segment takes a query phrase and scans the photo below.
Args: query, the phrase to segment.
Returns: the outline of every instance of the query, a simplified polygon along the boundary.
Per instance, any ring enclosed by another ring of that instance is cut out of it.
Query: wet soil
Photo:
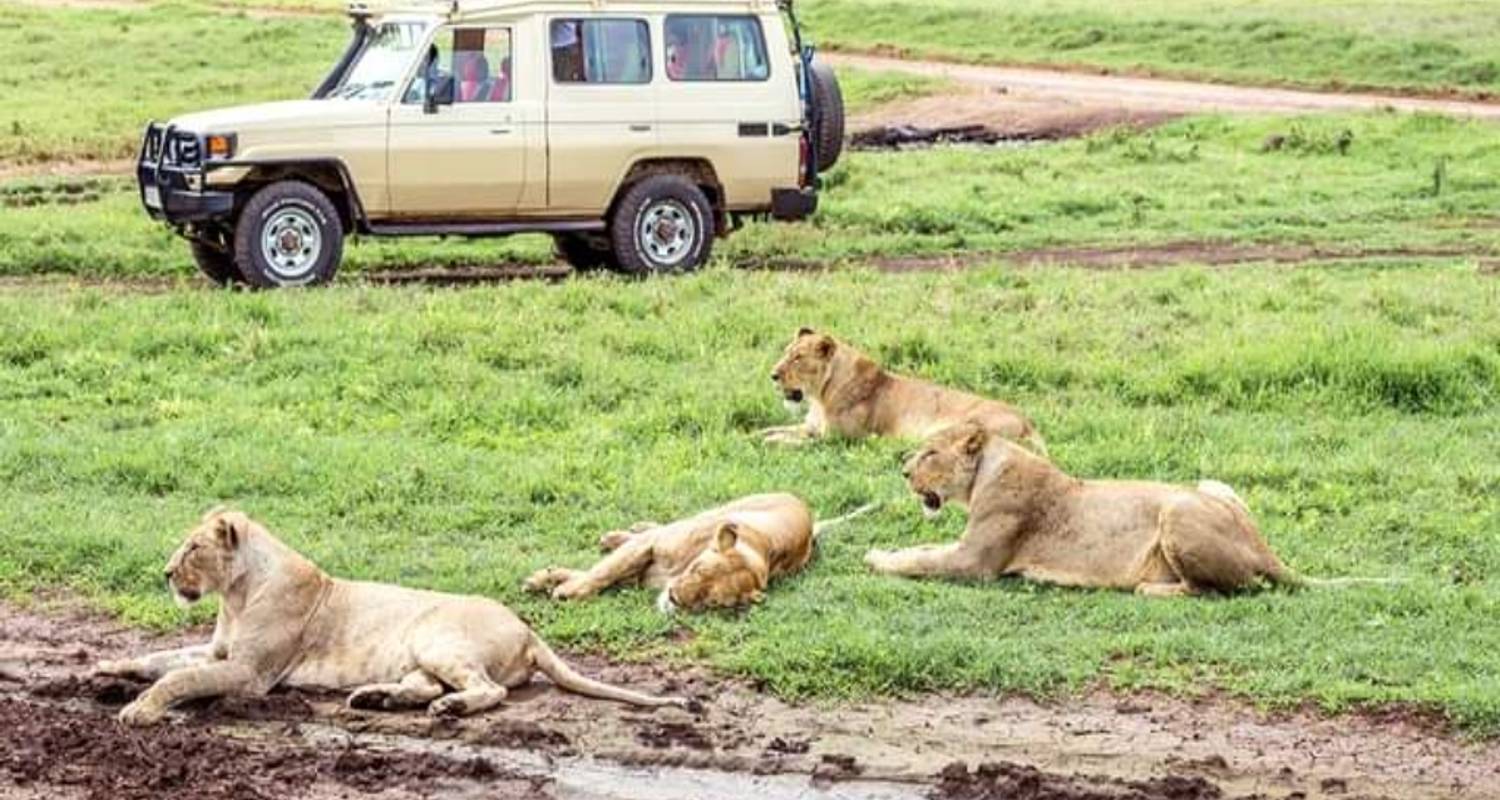
[[[134,683],[89,675],[94,661],[201,640],[209,634],[202,628],[159,637],[128,629],[65,602],[42,610],[0,607],[0,798],[187,797],[234,797],[439,796],[625,798],[788,797],[914,800],[919,797],[1144,800],[1223,798],[1381,798],[1500,797],[1500,743],[1464,741],[1444,729],[1441,720],[1405,707],[1329,718],[1307,711],[1265,714],[1226,698],[1190,700],[1147,694],[1124,697],[1101,691],[1048,704],[1017,697],[941,696],[830,706],[785,703],[739,681],[720,679],[700,670],[614,662],[581,653],[568,656],[586,674],[653,692],[686,694],[703,704],[695,713],[676,709],[646,711],[560,693],[542,681],[519,689],[499,712],[461,720],[348,710],[339,696],[278,693],[262,698],[226,698],[181,709],[162,727],[139,732],[118,727],[112,715],[142,688]]]

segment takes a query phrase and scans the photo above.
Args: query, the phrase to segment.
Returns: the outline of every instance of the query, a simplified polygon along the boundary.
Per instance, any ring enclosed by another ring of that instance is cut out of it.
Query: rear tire
[[[694,271],[709,260],[716,230],[712,206],[703,190],[682,175],[660,174],[644,178],[629,188],[619,202],[611,219],[610,234],[616,269],[627,274],[640,275]]]
[[[234,262],[233,256],[229,251],[198,241],[189,241],[192,256],[199,269],[210,281],[220,286],[230,286],[243,283],[244,279]]]
[[[814,60],[811,65],[811,85],[814,105],[818,113],[817,127],[814,133],[818,170],[822,172],[832,169],[840,159],[844,147],[845,125],[845,112],[841,89],[833,69],[825,63]]]
[[[614,267],[614,257],[611,247],[611,241],[607,236],[600,234],[574,233],[562,233],[554,235],[555,251],[557,257],[569,264],[575,271],[584,272]]]
[[[338,210],[323,192],[309,184],[294,179],[267,185],[252,196],[241,212],[235,230],[233,251],[234,261],[245,281],[256,288],[276,288],[324,284],[332,280],[341,261],[344,233]]]

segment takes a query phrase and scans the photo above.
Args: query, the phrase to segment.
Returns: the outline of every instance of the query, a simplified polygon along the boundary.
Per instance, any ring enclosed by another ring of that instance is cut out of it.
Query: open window
[[[504,27],[482,28],[459,28],[441,31],[435,39],[423,69],[415,78],[403,98],[403,103],[422,104],[429,84],[450,77],[454,85],[454,104],[503,103],[513,100],[514,73],[512,29]]]
[[[752,16],[718,15],[669,15],[666,19],[666,69],[669,79],[676,81],[764,81],[769,78],[770,70],[763,30],[758,19]]]
[[[650,33],[646,21],[636,19],[557,19],[552,21],[550,30],[554,80],[561,83],[616,84],[649,84],[652,78]]]

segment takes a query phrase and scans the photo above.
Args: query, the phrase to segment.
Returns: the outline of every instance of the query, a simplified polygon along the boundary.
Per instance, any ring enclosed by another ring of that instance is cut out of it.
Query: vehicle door
[[[605,17],[556,15],[548,19],[551,71],[547,102],[549,161],[549,199],[552,210],[560,214],[599,215],[607,209],[618,181],[634,161],[654,154],[657,144],[657,102],[651,26],[647,17],[626,15]]]
[[[515,22],[479,25],[444,26],[436,31],[428,55],[391,113],[387,151],[391,209],[393,217],[441,219],[501,219],[516,215],[528,204],[528,175],[543,166],[544,101],[516,67],[526,63],[528,40],[518,35]]]
[[[730,207],[768,204],[772,188],[798,185],[801,113],[792,62],[768,49],[768,41],[785,42],[779,18],[744,14],[667,14],[664,19],[665,83],[660,89],[659,112],[662,151],[710,160],[727,192],[725,200]]]

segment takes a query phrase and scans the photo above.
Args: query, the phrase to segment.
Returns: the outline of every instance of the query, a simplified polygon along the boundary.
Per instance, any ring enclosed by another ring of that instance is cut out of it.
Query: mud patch
[[[1075,776],[1061,776],[1042,772],[1030,766],[1001,762],[983,763],[972,771],[962,762],[956,762],[941,770],[937,786],[930,796],[936,800],[1221,800],[1224,796],[1218,787],[1200,778],[1174,776],[1140,781],[1101,781]]]
[[[565,265],[518,265],[491,267],[426,268],[409,270],[370,272],[359,276],[364,282],[379,285],[405,285],[454,286],[526,280],[558,281],[574,276],[574,271]]]
[[[1040,141],[1046,141],[1053,137],[1047,135],[1023,134],[1009,135],[980,124],[929,128],[905,124],[885,125],[858,131],[851,137],[850,146],[857,150],[896,150],[919,149],[943,145],[969,145],[992,146],[1004,144],[1019,145]]]
[[[899,150],[956,144],[983,145],[1020,145],[1077,138],[1103,129],[1126,128],[1141,130],[1162,124],[1180,115],[1100,106],[1044,102],[996,89],[971,89],[883,105],[850,120],[851,148],[867,150]]]
[[[700,713],[664,708],[649,712],[559,692],[544,681],[520,688],[494,713],[463,719],[435,719],[423,713],[368,713],[345,709],[342,695],[275,694],[260,699],[223,699],[174,712],[171,724],[145,733],[118,728],[112,715],[140,686],[87,675],[93,661],[207,640],[207,630],[156,638],[84,612],[23,610],[0,603],[0,663],[14,665],[29,685],[5,684],[12,712],[45,709],[59,728],[95,728],[88,746],[99,752],[147,750],[126,764],[150,774],[150,753],[177,746],[173,735],[193,738],[241,766],[204,775],[226,797],[236,779],[267,769],[282,782],[253,786],[279,797],[331,797],[359,791],[360,776],[377,769],[429,776],[451,796],[528,796],[533,778],[551,780],[542,793],[619,800],[723,796],[913,800],[948,783],[950,796],[995,797],[1020,785],[1073,793],[1034,796],[1064,798],[1208,797],[1325,798],[1399,797],[1403,800],[1432,800],[1454,796],[1500,797],[1500,742],[1465,742],[1444,731],[1441,720],[1405,707],[1327,718],[1311,709],[1265,714],[1230,699],[1187,700],[1156,694],[1117,695],[1102,691],[1045,704],[1018,697],[930,695],[917,700],[831,705],[788,704],[749,684],[670,664],[624,664],[586,653],[564,656],[586,675],[651,692],[683,694],[704,701]],[[126,768],[77,759],[104,772],[97,780],[71,772],[70,761],[46,759],[32,748],[16,772],[38,776],[17,793],[23,798],[147,796]],[[0,730],[0,764],[32,735]],[[276,758],[310,763],[309,772],[277,773]],[[500,776],[487,784],[473,758],[485,758]],[[953,768],[954,762],[1007,765],[990,769]],[[156,797],[177,797],[169,775]],[[397,786],[387,800],[424,794]],[[441,756],[438,767],[403,760]],[[0,786],[12,774],[0,765]]]
[[[318,784],[332,784],[374,793],[396,787],[424,795],[456,783],[481,784],[497,797],[535,797],[538,788],[534,781],[506,774],[487,761],[449,759],[441,756],[351,748],[342,750],[317,749],[289,740],[274,744],[209,735],[193,726],[163,726],[141,730],[126,728],[102,713],[72,711],[5,697],[0,702],[0,770],[18,788],[64,786],[100,800],[269,800],[306,795]]]

